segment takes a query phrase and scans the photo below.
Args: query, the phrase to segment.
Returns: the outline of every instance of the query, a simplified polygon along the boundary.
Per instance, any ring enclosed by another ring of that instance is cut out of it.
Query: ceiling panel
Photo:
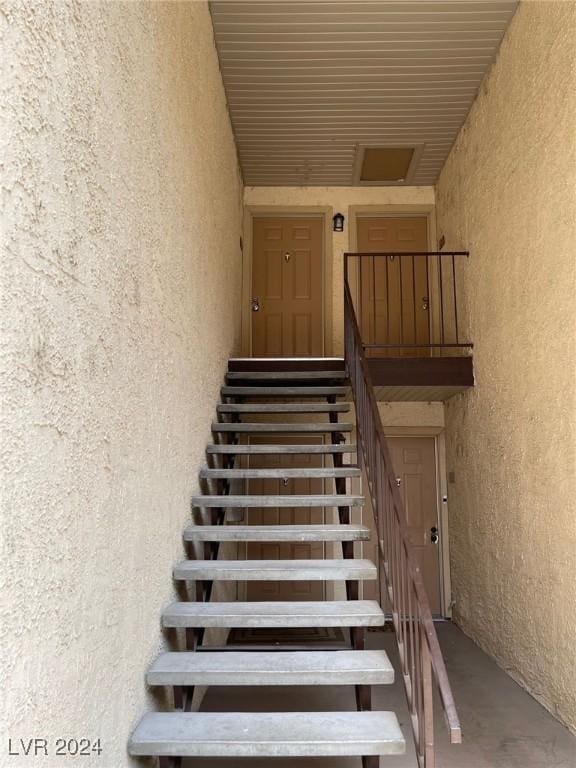
[[[357,146],[424,145],[423,151],[410,184],[434,184],[518,4],[514,1],[431,0],[310,2],[244,2],[240,0],[216,0],[210,3],[218,54],[245,183],[253,186],[300,185],[352,185]]]

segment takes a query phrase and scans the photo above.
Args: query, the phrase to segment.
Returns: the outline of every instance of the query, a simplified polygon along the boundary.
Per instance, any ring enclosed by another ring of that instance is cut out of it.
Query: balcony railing
[[[391,609],[396,635],[402,672],[420,768],[434,768],[433,676],[437,684],[451,743],[461,743],[461,728],[443,658],[436,633],[420,567],[415,558],[406,525],[405,511],[396,483],[387,442],[383,431],[350,290],[346,280],[345,285],[345,358],[355,402],[357,418],[358,461],[364,468],[373,509],[377,534],[381,594],[386,595]]]
[[[473,344],[462,340],[459,324],[457,284],[458,262],[469,256],[468,252],[377,252],[371,253],[345,253],[345,276],[356,315],[363,346],[368,357],[401,356],[420,357],[443,355],[467,354]]]

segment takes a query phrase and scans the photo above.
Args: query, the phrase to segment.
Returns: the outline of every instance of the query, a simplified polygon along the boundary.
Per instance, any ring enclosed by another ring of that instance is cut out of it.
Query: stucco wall
[[[332,261],[332,292],[331,296],[333,332],[333,355],[343,355],[343,253],[351,249],[351,227],[350,206],[421,206],[431,208],[434,204],[434,187],[250,187],[245,187],[244,192],[244,206],[317,207],[331,207],[330,217],[337,212],[343,213],[346,219],[343,233],[331,232],[332,240],[328,249],[328,256]],[[245,240],[249,243],[250,237],[245,232]]]
[[[576,80],[574,54],[576,31],[576,4],[572,2],[522,3],[504,40],[497,60],[486,80],[446,164],[437,187],[438,230],[452,246],[470,249],[472,255],[463,268],[461,317],[474,344],[476,388],[447,402],[448,469],[453,471],[455,483],[450,487],[452,572],[456,618],[463,628],[565,723],[576,729],[576,314],[574,310],[576,290]]]
[[[379,402],[378,407],[382,424],[385,427],[444,427],[444,402]]]
[[[4,70],[0,78],[3,122],[0,138],[2,169],[2,427],[1,618],[1,765],[58,768],[76,762],[100,768],[119,768],[130,763],[125,753],[128,732],[147,705],[144,670],[161,645],[160,611],[172,597],[171,565],[182,556],[181,535],[207,440],[226,358],[239,347],[240,249],[242,198],[236,158],[206,3],[59,2],[3,2],[0,18]],[[58,736],[101,738],[102,756],[55,758],[53,740]],[[8,758],[7,738],[48,737],[51,757]]]

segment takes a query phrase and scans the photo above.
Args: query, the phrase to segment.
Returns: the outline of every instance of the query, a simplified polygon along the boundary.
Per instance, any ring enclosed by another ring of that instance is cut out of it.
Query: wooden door
[[[252,601],[324,600],[325,584],[320,581],[272,581],[268,582],[247,582],[246,599]],[[324,555],[324,544],[320,542],[258,542],[248,544],[246,549],[247,559],[322,559]],[[303,525],[324,523],[324,510],[320,508],[264,508],[260,509],[250,509],[247,519],[249,525]],[[249,481],[248,493],[255,495],[320,494],[324,492],[323,479],[296,478],[292,479],[261,479]],[[249,466],[262,468],[297,467],[311,468],[323,466],[323,455],[258,455],[249,457]],[[301,437],[278,435],[273,437],[273,442],[301,443]],[[272,438],[266,436],[260,439],[253,437],[250,442],[270,442]],[[307,442],[319,444],[323,442],[322,436]]]
[[[323,274],[323,219],[317,218],[258,217],[254,219],[253,239],[252,290],[252,355],[257,357],[308,356],[323,356],[323,300],[322,296]]]
[[[394,469],[399,485],[400,494],[403,500],[410,539],[414,547],[416,557],[422,571],[432,613],[441,616],[440,567],[440,549],[435,444],[434,437],[387,437]],[[372,558],[376,556],[375,537],[373,532],[371,543],[365,547],[365,556]],[[375,591],[367,591],[365,584],[364,595],[365,599],[377,599]],[[371,510],[366,509],[366,524],[374,527]]]
[[[363,338],[367,343],[380,344],[428,344],[430,340],[429,293],[428,265],[426,256],[416,257],[391,256],[360,259],[356,298]],[[428,250],[426,217],[360,217],[357,222],[358,252],[424,252]],[[409,346],[380,350],[368,350],[369,356],[424,356],[429,354],[429,348]]]

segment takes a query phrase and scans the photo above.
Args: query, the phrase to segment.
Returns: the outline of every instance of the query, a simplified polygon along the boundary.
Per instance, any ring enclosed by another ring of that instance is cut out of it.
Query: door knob
[[[399,487],[400,487],[402,482],[402,478],[401,477],[397,477],[395,478],[396,486]]]
[[[438,532],[438,530],[436,526],[434,526],[430,528],[431,535],[430,539],[432,543],[437,543],[439,539]]]
[[[422,298],[422,308],[423,310],[427,310],[429,306],[429,300],[427,296],[426,296]]]
[[[284,258],[285,262],[289,262],[291,258],[291,254],[288,252],[287,251],[284,255]]]
[[[253,312],[257,312],[260,310],[260,306],[259,299],[257,298],[252,298],[251,301],[251,308]]]

